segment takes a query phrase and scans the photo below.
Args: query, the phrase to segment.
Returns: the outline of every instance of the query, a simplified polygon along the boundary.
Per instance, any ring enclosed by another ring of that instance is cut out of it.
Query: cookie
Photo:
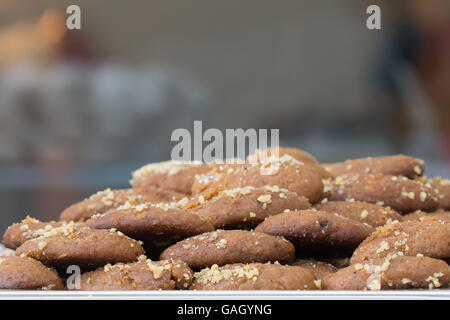
[[[324,180],[324,190],[328,199],[334,201],[354,200],[378,204],[384,206],[388,206],[400,213],[407,213],[420,210],[429,212],[437,209],[439,205],[436,194],[430,186],[418,180],[410,180],[404,177],[379,174],[350,174],[348,175],[339,176],[334,180]]]
[[[402,216],[389,207],[385,207],[375,204],[358,201],[326,201],[328,202],[319,203],[314,206],[316,210],[329,213],[337,213],[342,216],[364,223],[366,223],[374,227],[382,226],[393,221],[402,221]]]
[[[352,253],[355,248],[367,237],[372,233],[373,229],[371,226],[359,222],[336,214],[332,214],[311,210],[305,210],[282,213],[268,218],[255,229],[255,231],[283,237],[290,241],[295,247],[297,256],[325,256],[344,257]]]
[[[220,265],[235,263],[268,262],[273,261],[288,262],[293,260],[295,255],[295,250],[293,246],[290,242],[283,238],[246,230],[217,230],[217,231],[206,233],[183,240],[168,248],[161,254],[160,259],[178,259],[186,262],[192,268],[201,268],[211,266],[215,264]]]
[[[401,221],[414,221],[435,220],[439,220],[443,221],[450,222],[450,211],[439,211],[431,213],[428,213],[420,211],[417,211],[403,216]]]
[[[62,290],[64,287],[63,283],[57,272],[47,267],[40,262],[31,258],[12,256],[0,257],[0,289],[15,289],[38,290]]]
[[[188,289],[195,290],[315,290],[320,287],[311,270],[296,266],[289,266],[277,264],[270,264],[253,263],[249,264],[234,264],[226,265],[221,267],[214,265],[210,268],[206,268],[194,274],[194,282]]]
[[[281,157],[287,154],[287,155],[291,156],[297,160],[305,163],[309,163],[318,164],[318,162],[312,155],[305,151],[300,149],[295,148],[281,147],[277,147],[279,148],[257,149],[255,153],[248,156],[247,159],[250,162],[264,162],[268,158],[275,156]]]
[[[312,259],[297,259],[292,262],[288,265],[297,266],[312,270],[316,279],[316,280],[320,280],[328,274],[336,272],[338,269],[334,266],[329,263]]]
[[[67,208],[61,213],[60,220],[63,221],[87,221],[92,215],[105,213],[109,210],[123,205],[127,203],[134,205],[147,202],[152,202],[156,203],[177,201],[183,198],[185,195],[172,191],[154,187],[148,187],[144,189],[128,189],[112,190],[108,188],[95,194],[88,198]]]
[[[351,260],[351,264],[362,263],[369,260],[383,258],[389,255],[397,254],[398,255],[412,256],[421,255],[441,259],[450,258],[450,223],[438,220],[425,220],[423,221],[406,221],[389,225],[382,227],[378,227],[374,233],[362,242],[354,252]]]
[[[201,217],[210,221],[216,228],[233,229],[254,227],[263,221],[266,217],[280,213],[287,209],[292,210],[298,210],[307,209],[311,207],[310,203],[306,198],[288,190],[277,186],[254,187],[249,186],[220,191],[206,201],[202,195],[194,198],[188,206],[189,210],[195,212]]]
[[[147,255],[154,257],[159,255],[162,250],[178,241],[195,235],[214,230],[214,226],[210,222],[203,219],[194,212],[186,212],[180,209],[185,205],[186,201],[182,201],[175,203],[161,203],[157,204],[145,203],[134,206],[128,204],[109,211],[103,214],[95,215],[84,223],[88,226],[97,229],[107,229],[114,228],[135,239],[143,240]]]
[[[152,261],[143,256],[136,263],[118,263],[113,265],[109,264],[94,271],[81,274],[80,285],[80,290],[162,290],[185,289],[191,284],[193,277],[193,272],[184,262],[172,260]]]
[[[219,191],[249,186],[256,187],[275,186],[289,190],[307,198],[311,203],[315,203],[323,198],[323,190],[322,175],[320,166],[315,164],[300,162],[291,156],[287,154],[274,161],[273,157],[262,163],[228,164],[216,166],[206,174],[197,176],[192,187],[192,194],[201,194],[208,198],[210,194],[215,194]]]
[[[16,249],[16,256],[25,256],[33,258],[40,261],[45,264],[59,268],[63,268],[70,265],[77,265],[81,268],[87,269],[104,265],[108,263],[125,262],[132,262],[145,252],[139,242],[126,236],[122,233],[112,230],[98,230],[83,226],[77,226],[75,223],[71,222],[63,226],[50,229],[43,235],[37,238],[29,240]]]
[[[328,275],[322,279],[322,288],[326,290],[379,290],[420,288],[424,289],[445,288],[450,284],[450,268],[445,261],[426,257],[397,256],[389,258],[369,261],[363,264],[359,263],[350,266]]]
[[[438,199],[439,203],[439,208],[440,208],[444,210],[450,210],[450,180],[441,178],[439,177],[435,177],[437,178],[428,179],[428,181],[434,189],[437,194]]]
[[[7,248],[15,250],[26,241],[31,239],[36,238],[42,235],[52,228],[59,227],[65,224],[64,222],[57,222],[53,221],[49,222],[42,222],[28,216],[19,223],[14,224],[9,227],[5,232],[3,238],[3,243],[5,246]]]
[[[378,173],[396,176],[404,176],[410,178],[414,178],[422,176],[424,172],[424,164],[423,160],[408,156],[402,155],[396,155],[392,156],[372,157],[349,160],[337,163],[323,164],[322,166],[335,177],[347,174],[374,174]]]
[[[170,161],[164,161],[166,162],[151,163],[140,168],[132,173],[132,179],[129,183],[135,188],[147,188],[151,186],[162,188],[166,190],[170,190],[185,194],[191,194],[191,188],[194,182],[195,175],[206,173],[211,169],[212,165],[205,163]]]

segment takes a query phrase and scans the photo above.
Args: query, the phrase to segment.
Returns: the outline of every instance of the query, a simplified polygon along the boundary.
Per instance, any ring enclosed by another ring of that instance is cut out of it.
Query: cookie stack
[[[42,222],[29,217],[9,227],[3,238],[4,246],[15,251],[14,255],[0,257],[0,289],[66,289],[67,270],[76,266],[81,272],[76,290],[155,290],[160,289],[225,290],[373,290],[421,288],[425,289],[446,288],[450,282],[450,210],[450,181],[440,178],[425,178],[423,161],[405,155],[349,160],[341,163],[321,164],[305,151],[291,148],[280,148],[263,153],[258,151],[243,164],[196,163],[166,162],[149,164],[134,172],[129,189],[101,191],[63,211],[59,221]],[[279,157],[270,156],[276,150]]]

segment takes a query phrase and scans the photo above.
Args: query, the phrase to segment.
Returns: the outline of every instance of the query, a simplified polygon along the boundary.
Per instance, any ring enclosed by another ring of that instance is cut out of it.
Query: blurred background
[[[324,162],[341,161],[348,158],[405,153],[426,159],[428,175],[450,177],[450,0],[409,0],[405,1],[317,0],[276,1],[268,0],[210,0],[90,1],[0,0],[0,199],[1,203],[0,230],[30,214],[42,220],[57,219],[63,208],[105,187],[127,187],[131,171],[148,162],[170,159],[170,133],[177,128],[192,129],[194,120],[203,120],[203,128],[280,128],[280,144],[305,149]],[[382,30],[366,29],[366,7],[377,3],[381,8]],[[81,7],[81,30],[66,30],[66,9],[72,3]]]

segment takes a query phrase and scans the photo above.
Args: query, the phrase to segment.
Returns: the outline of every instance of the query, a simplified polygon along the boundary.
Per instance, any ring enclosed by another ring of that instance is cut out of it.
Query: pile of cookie
[[[10,250],[0,257],[0,289],[67,289],[68,270],[76,266],[81,272],[76,290],[159,290],[180,289],[199,290],[338,290],[438,289],[450,287],[450,180],[424,177],[424,161],[403,155],[350,160],[340,163],[322,164],[301,149],[279,148],[255,152],[243,163],[185,163],[170,161],[146,165],[133,173],[129,189],[115,190],[107,189],[67,208],[61,213],[59,221],[41,222],[30,217],[9,227],[4,234],[3,245]]]

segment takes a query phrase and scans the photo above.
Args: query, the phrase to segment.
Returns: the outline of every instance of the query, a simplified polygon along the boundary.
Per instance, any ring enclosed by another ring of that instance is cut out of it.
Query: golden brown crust
[[[65,209],[61,214],[60,221],[85,221],[95,214],[101,214],[106,212],[111,209],[116,208],[125,204],[136,205],[142,203],[149,202],[153,203],[179,201],[185,195],[172,191],[154,187],[148,187],[144,189],[128,189],[112,190],[108,188],[95,194],[88,198]]]
[[[407,221],[377,228],[373,234],[362,242],[354,252],[351,260],[351,264],[362,263],[369,260],[382,258],[393,254],[409,256],[423,255],[434,258],[446,258],[450,257],[450,223],[438,220],[429,220],[420,221]]]
[[[315,255],[334,256],[341,257],[350,254],[374,229],[370,226],[344,217],[337,214],[332,214],[311,210],[305,210],[301,211],[287,212],[281,214],[269,217],[254,230],[256,231],[284,237],[291,242],[295,246],[297,256],[301,255],[304,256]]]
[[[430,212],[437,209],[439,204],[434,190],[426,184],[418,180],[410,180],[404,177],[379,174],[350,174],[348,175],[339,176],[334,180],[324,180],[326,197],[330,200],[334,201],[355,200],[379,204],[385,206],[389,206],[400,213],[407,213],[419,210]]]
[[[139,262],[123,264],[125,263],[119,263],[112,265],[109,264],[95,271],[84,273],[81,277],[81,290],[162,290],[185,289],[191,284],[193,277],[193,272],[184,262],[180,261],[170,260],[154,261],[148,260],[144,257],[141,257]]]
[[[254,154],[248,156],[247,159],[250,162],[263,162],[267,157],[277,156],[281,157],[287,154],[300,161],[304,163],[309,163],[318,164],[318,162],[312,155],[305,151],[300,149],[295,148],[281,147],[276,148],[278,149],[273,148],[263,149],[257,149]],[[278,154],[275,153],[278,152]]]
[[[312,203],[319,201],[323,198],[322,170],[320,166],[312,163],[303,163],[287,154],[276,160],[271,158],[263,163],[227,164],[215,166],[214,169],[205,174],[197,176],[192,187],[192,194],[202,194],[205,198],[209,198],[211,194],[216,194],[218,191],[240,187],[251,186],[255,187],[274,186],[287,189],[300,195],[304,196]]]
[[[405,215],[402,217],[402,221],[415,221],[434,220],[438,220],[445,221],[450,223],[450,211],[440,211],[429,213],[424,212],[420,211],[418,211]]]
[[[328,274],[336,272],[338,269],[334,266],[329,263],[312,259],[297,259],[290,263],[289,264],[289,265],[302,267],[308,269],[312,270],[316,279],[316,280],[320,280]]]
[[[253,227],[262,222],[266,217],[283,212],[287,209],[292,210],[298,210],[307,209],[311,207],[310,203],[306,198],[288,190],[277,186],[253,187],[248,186],[229,190],[223,190],[213,197],[209,199],[199,201],[198,198],[204,196],[197,196],[194,200],[195,204],[189,206],[189,210],[198,213],[200,217],[210,220],[216,228],[223,228],[228,229]]]
[[[428,181],[434,189],[437,194],[438,199],[439,203],[439,207],[444,210],[450,210],[450,180],[441,178],[442,177],[435,177],[437,178],[428,179]]]
[[[77,265],[81,268],[89,268],[101,266],[108,263],[125,262],[132,262],[145,252],[139,242],[128,237],[121,233],[114,230],[99,230],[86,227],[78,227],[73,222],[61,227],[52,229],[46,234],[40,237],[33,239],[27,241],[16,250],[16,256],[22,256],[22,255],[36,259],[47,265],[58,267],[65,267],[71,265]]]
[[[426,257],[397,256],[389,259],[384,259],[372,260],[362,264],[355,264],[340,270],[333,274],[329,274],[322,279],[322,288],[326,290],[379,290],[419,288],[428,289],[447,287],[450,282],[450,268],[445,261]]]
[[[65,224],[64,222],[57,222],[53,221],[49,222],[40,222],[39,220],[29,217],[27,217],[19,223],[14,224],[9,227],[4,234],[3,239],[3,243],[5,246],[7,248],[15,250],[26,241],[40,236],[50,229],[61,226]]]
[[[55,271],[47,267],[40,262],[31,258],[12,256],[0,257],[0,289],[25,289],[32,290],[36,289],[45,290],[62,290],[64,287],[63,282]]]
[[[289,266],[277,264],[270,264],[253,263],[249,264],[232,264],[219,267],[215,265],[210,268],[204,269],[194,274],[194,283],[188,288],[192,290],[315,290],[319,288],[319,283],[315,282],[314,274],[311,270],[296,266]]]
[[[161,254],[160,259],[178,259],[184,261],[192,268],[201,268],[211,266],[214,264],[221,265],[236,263],[267,262],[272,261],[288,262],[294,260],[295,250],[292,244],[283,238],[251,231],[239,230],[217,230],[217,231],[206,233],[183,240],[168,248]]]
[[[335,177],[350,173],[363,174],[374,174],[378,173],[396,176],[404,176],[410,178],[414,178],[422,176],[424,172],[424,162],[420,159],[402,155],[396,155],[392,156],[372,157],[349,160],[337,163],[323,164],[322,166]]]
[[[148,255],[159,255],[162,250],[180,240],[205,232],[213,231],[214,227],[210,222],[203,219],[194,212],[186,212],[180,209],[186,202],[182,201],[177,203],[142,204],[135,206],[124,206],[111,210],[104,214],[94,216],[89,220],[85,222],[87,226],[98,229],[105,229],[114,228],[133,238],[138,239],[143,241]]]
[[[323,203],[319,203],[314,206],[316,210],[329,213],[337,213],[345,217],[364,223],[366,223],[374,227],[382,226],[393,221],[401,221],[402,216],[389,207],[385,207],[375,204],[358,201],[328,201]]]
[[[206,173],[211,169],[212,164],[202,163],[185,162],[173,161],[164,161],[166,162],[155,163],[151,163],[131,173],[133,177],[130,183],[134,188],[147,188],[151,186],[162,188],[166,190],[170,190],[189,195],[191,192],[191,188],[194,182],[195,175]]]

